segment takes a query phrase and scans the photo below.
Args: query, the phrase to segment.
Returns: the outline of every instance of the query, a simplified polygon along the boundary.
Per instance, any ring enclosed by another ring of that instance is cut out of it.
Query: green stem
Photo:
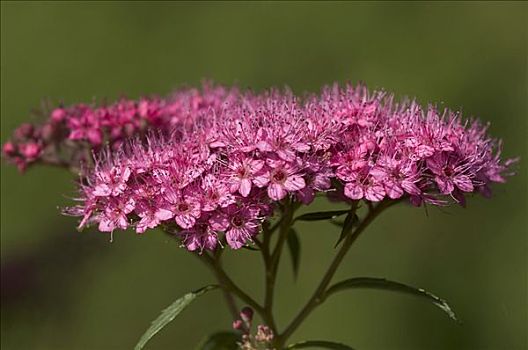
[[[275,333],[277,330],[274,321],[271,315],[265,312],[265,309],[257,302],[245,292],[237,286],[229,276],[225,272],[221,267],[216,264],[214,259],[209,255],[205,253],[199,256],[201,260],[205,262],[207,266],[209,266],[215,275],[219,282],[222,287],[227,289],[227,290],[235,295],[255,310],[270,327]]]
[[[268,326],[276,329],[276,327],[273,315],[273,306],[275,285],[281,254],[292,224],[294,212],[298,206],[289,200],[284,204],[283,214],[279,222],[279,236],[275,247],[270,256],[269,247],[267,249],[267,256],[264,260],[266,277],[265,282],[266,286],[265,291],[265,296],[264,309],[265,311],[273,322],[273,324]]]
[[[221,256],[224,249],[217,249],[214,253],[214,257],[211,257],[206,251],[202,254],[192,254],[197,257],[209,267],[215,273],[215,277],[219,275],[214,271],[223,271],[221,264]],[[223,284],[219,278],[217,278],[220,283],[226,302],[228,308],[234,320],[238,318],[239,314],[239,311],[236,305],[236,303],[232,295],[232,291]],[[169,227],[164,227],[163,232],[172,238],[175,238],[175,236],[171,231]]]
[[[396,201],[389,201],[387,202],[382,202],[375,207],[371,208],[367,216],[363,219],[361,223],[353,233],[348,235],[322,279],[312,296],[299,313],[286,328],[283,333],[277,336],[275,345],[276,345],[278,349],[281,349],[286,341],[291,335],[302,323],[310,314],[314,309],[324,301],[324,296],[325,292],[340,264],[352,245],[367,226],[385,209],[398,202]]]
[[[235,320],[239,318],[239,310],[233,297],[232,293],[226,288],[222,287],[224,298],[226,302],[226,304],[232,316],[233,320]],[[222,269],[221,258],[221,254],[222,256],[223,249],[217,249],[217,251],[215,251],[214,257],[215,269]]]

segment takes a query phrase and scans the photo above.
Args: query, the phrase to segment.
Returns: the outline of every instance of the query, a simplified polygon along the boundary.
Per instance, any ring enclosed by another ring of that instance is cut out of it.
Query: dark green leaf
[[[292,261],[293,270],[294,274],[294,277],[297,278],[299,268],[300,256],[300,241],[296,232],[293,228],[291,228],[288,234],[287,239],[287,243]]]
[[[349,212],[349,213],[346,217],[341,230],[340,236],[334,247],[334,248],[338,246],[351,232],[352,228],[359,222],[359,219],[355,212]]]
[[[349,211],[348,209],[347,210],[327,211],[321,212],[317,212],[307,213],[299,216],[293,221],[313,221],[326,220],[347,214]]]
[[[305,341],[293,344],[287,346],[286,349],[292,349],[315,348],[321,348],[339,350],[352,350],[354,349],[344,344],[334,342],[317,340],[312,340],[314,341]]]
[[[241,247],[244,249],[254,251],[259,251],[259,249],[248,245],[245,245]]]
[[[199,350],[238,350],[239,348],[238,344],[241,340],[241,335],[238,333],[230,331],[221,331],[223,332],[218,332],[211,335],[200,345]]]
[[[411,295],[423,298],[431,302],[445,312],[452,319],[456,321],[457,319],[455,314],[446,301],[433,294],[428,292],[423,289],[414,287],[382,278],[362,277],[358,277],[345,280],[337,283],[330,287],[325,294],[325,298],[337,292],[355,288],[364,288],[384,290],[393,291]]]
[[[173,302],[170,306],[163,310],[160,316],[152,322],[148,330],[145,332],[136,345],[134,349],[137,350],[141,350],[149,340],[171,321],[179,314],[193,301],[198,297],[211,290],[218,288],[218,285],[209,285],[202,288],[192,292],[186,294],[182,297]]]
[[[342,228],[344,226],[344,222],[342,222],[335,220],[330,220],[330,223],[338,227]]]

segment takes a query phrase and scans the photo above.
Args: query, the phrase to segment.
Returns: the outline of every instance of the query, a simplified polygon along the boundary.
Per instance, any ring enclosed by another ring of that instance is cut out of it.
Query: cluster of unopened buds
[[[48,118],[41,123],[35,125],[27,123],[23,124],[16,129],[11,140],[3,145],[3,154],[22,171],[32,164],[40,163],[77,168],[81,162],[91,162],[92,151],[98,151],[106,147],[115,150],[119,149],[124,141],[132,137],[144,136],[147,131],[152,129],[162,133],[167,133],[175,126],[193,123],[196,116],[200,111],[210,109],[216,110],[225,102],[238,95],[236,89],[229,90],[206,83],[201,91],[194,88],[178,90],[166,98],[152,97],[144,97],[138,100],[121,99],[113,103],[100,105],[83,103],[70,106],[61,106],[50,110]]]
[[[252,309],[248,307],[244,307],[240,313],[240,319],[235,320],[233,323],[233,329],[242,332],[242,340],[238,345],[241,350],[274,350],[272,344],[274,337],[273,331],[267,325],[258,325],[257,327],[256,334],[251,334],[253,315],[254,313]]]
[[[475,120],[465,121],[455,112],[430,105],[424,108],[411,99],[396,103],[393,96],[382,91],[369,92],[365,86],[335,85],[324,88],[320,94],[297,97],[292,92],[273,90],[260,93],[206,84],[202,89],[182,89],[166,98],[153,97],[119,101],[101,106],[81,104],[52,110],[48,119],[40,126],[22,125],[3,147],[4,156],[22,169],[39,162],[65,166],[80,171],[78,205],[68,209],[66,213],[82,217],[80,227],[95,224],[103,232],[132,228],[139,233],[160,226],[178,236],[185,247],[192,251],[212,250],[225,242],[235,250],[247,244],[260,232],[263,223],[288,201],[309,205],[317,194],[326,194],[331,201],[348,202],[362,200],[369,202],[404,199],[413,205],[443,205],[453,202],[465,205],[465,195],[477,192],[489,197],[491,182],[503,182],[512,161],[500,159],[501,143],[486,136],[486,127]]]

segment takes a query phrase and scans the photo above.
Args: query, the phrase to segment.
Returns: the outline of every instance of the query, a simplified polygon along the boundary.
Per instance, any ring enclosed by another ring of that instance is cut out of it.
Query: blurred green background
[[[472,198],[467,209],[456,208],[421,210],[403,206],[391,210],[375,223],[351,251],[337,277],[364,275],[385,277],[424,287],[448,299],[464,323],[456,325],[435,307],[414,298],[372,291],[344,293],[333,298],[311,316],[291,340],[318,339],[338,340],[361,350],[390,349],[527,349],[527,159],[527,84],[528,6],[524,3],[313,3],[293,2],[225,3],[113,2],[1,2],[1,138],[3,143],[17,125],[27,119],[31,108],[38,107],[44,97],[69,103],[154,93],[165,94],[184,83],[196,85],[203,78],[259,89],[287,84],[297,92],[318,90],[323,83],[364,80],[371,88],[385,88],[400,95],[416,96],[421,102],[439,102],[491,122],[490,133],[504,139],[504,155],[522,157],[517,176],[504,185],[496,186],[494,199]],[[57,207],[68,204],[74,192],[72,176],[55,169],[32,169],[22,177],[14,168],[1,163],[1,266],[2,270],[1,349],[130,349],[157,313],[179,295],[213,281],[205,267],[157,231],[138,236],[130,232],[118,233],[112,245],[107,235],[92,232],[77,233],[75,219],[61,216]],[[311,293],[334,252],[335,228],[322,224],[298,224],[303,246],[300,277],[294,284],[287,256],[281,266],[276,308],[280,327],[286,324]],[[209,332],[230,328],[230,319],[219,293],[209,293],[154,338],[148,349],[191,349]],[[259,255],[248,251],[226,253],[226,267],[240,284],[260,297],[263,283]]]

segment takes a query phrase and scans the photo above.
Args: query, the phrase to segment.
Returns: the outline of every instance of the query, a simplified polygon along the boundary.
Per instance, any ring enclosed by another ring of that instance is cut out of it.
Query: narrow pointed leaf
[[[243,245],[245,246],[242,246],[242,248],[248,250],[253,251],[257,251],[261,250],[252,246],[247,245]]]
[[[218,288],[218,285],[209,285],[194,291],[186,294],[172,303],[170,306],[163,310],[160,316],[152,322],[150,327],[148,329],[143,335],[135,346],[134,350],[141,350],[149,340],[178,315],[193,301],[198,297],[211,290]]]
[[[289,232],[287,238],[287,243],[289,250],[292,262],[293,271],[294,273],[294,277],[297,278],[298,274],[300,259],[300,240],[299,240],[297,232],[292,228]]]
[[[345,280],[337,283],[330,287],[325,294],[325,298],[337,292],[357,288],[363,288],[385,290],[407,294],[419,297],[428,300],[445,312],[451,319],[457,321],[456,315],[446,301],[433,294],[428,292],[423,289],[414,287],[404,284],[382,278],[362,277],[358,277]]]
[[[340,236],[334,247],[334,248],[338,246],[351,232],[352,228],[359,222],[359,219],[355,212],[349,212],[349,213],[346,217],[341,230]]]
[[[241,342],[241,335],[238,333],[230,331],[221,331],[223,332],[218,332],[211,335],[200,345],[198,349],[203,350],[238,350],[239,348],[238,343]]]
[[[350,210],[338,210],[336,211],[329,211],[317,212],[307,213],[299,216],[293,221],[316,221],[332,219],[333,218],[347,214]]]
[[[326,341],[316,340],[311,341],[305,341],[289,345],[285,348],[288,350],[293,349],[318,348],[338,350],[353,350],[353,348],[341,343]]]

